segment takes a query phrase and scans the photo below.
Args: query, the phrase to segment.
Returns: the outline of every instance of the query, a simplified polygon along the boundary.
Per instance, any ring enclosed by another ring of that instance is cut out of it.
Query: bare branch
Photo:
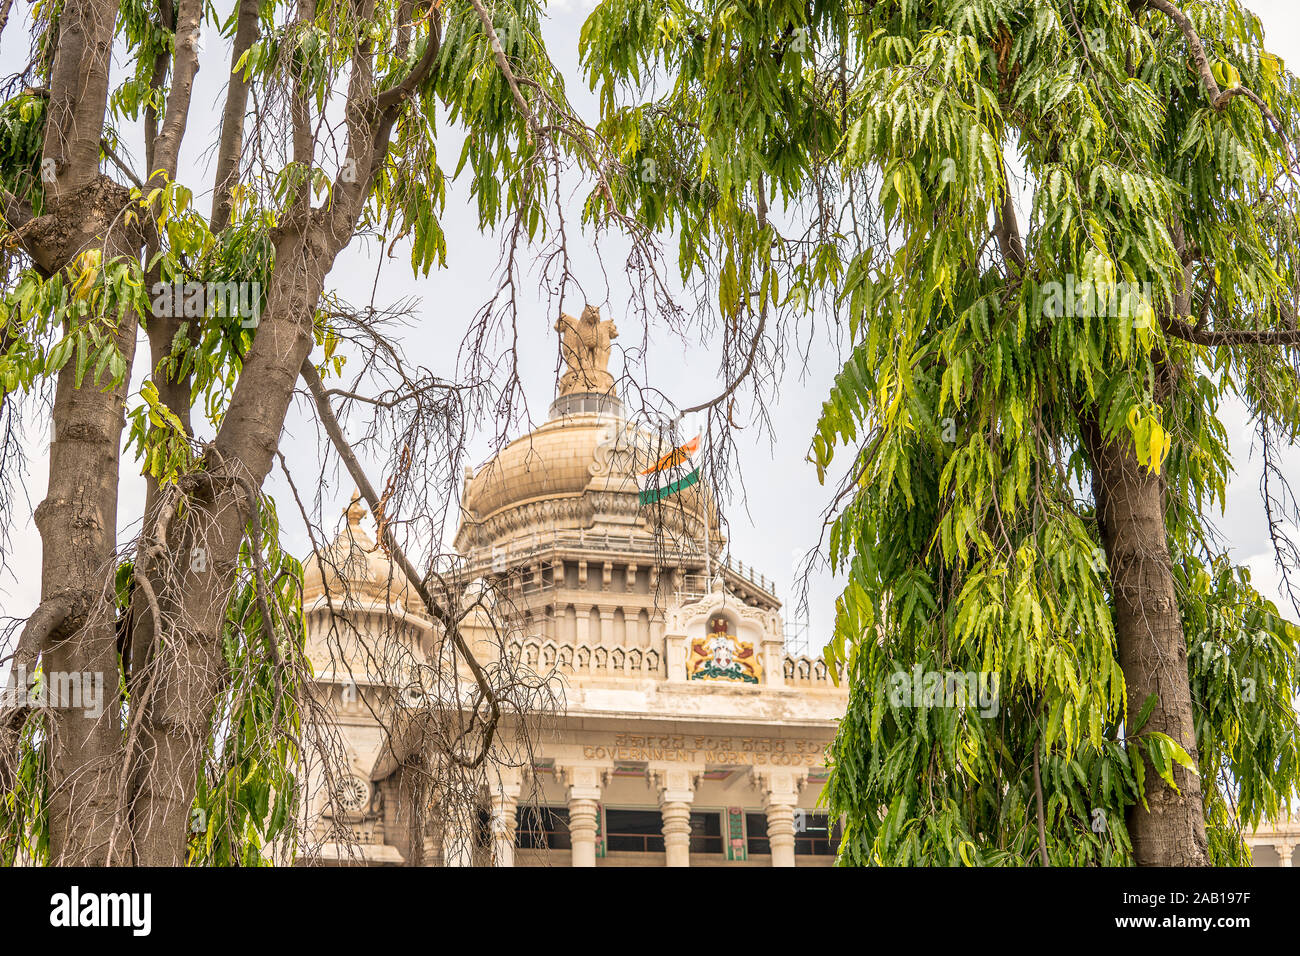
[[[449,753],[450,758],[462,766],[478,767],[487,756],[501,715],[500,702],[483,669],[461,634],[458,618],[431,597],[424,578],[410,561],[392,532],[391,524],[384,522],[379,525],[379,534],[384,544],[410,582],[431,616],[442,625],[445,634],[449,635],[470,670],[490,712],[482,734],[482,743],[476,756],[467,759],[455,751]],[[344,435],[328,401],[323,384],[309,358],[302,365],[301,376],[311,392],[326,431],[365,500],[377,515],[383,515],[383,504]],[[476,702],[472,717],[476,717],[478,706]]]
[[[1291,347],[1300,347],[1300,330],[1267,330],[1237,329],[1217,331],[1193,325],[1171,316],[1162,316],[1159,321],[1162,328],[1166,334],[1191,343],[1213,347],[1243,345],[1257,345]]]

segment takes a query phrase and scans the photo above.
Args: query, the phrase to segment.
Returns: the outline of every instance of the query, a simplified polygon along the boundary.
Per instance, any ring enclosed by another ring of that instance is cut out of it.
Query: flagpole
[[[705,594],[710,593],[712,589],[712,567],[711,554],[709,501],[705,490],[707,486],[703,476],[704,468],[701,464],[698,484],[702,509],[704,530],[705,572]],[[675,446],[681,434],[679,429],[683,416],[679,414],[672,422],[670,426],[670,433]]]
[[[703,503],[704,521],[704,542],[706,566],[705,572],[706,576],[705,587],[706,594],[712,590],[711,553],[709,530],[709,504],[705,488],[705,483],[700,481],[701,499]]]
[[[705,590],[709,594],[712,590],[712,562],[710,532],[711,517],[710,512],[710,503],[707,493],[707,483],[703,480],[704,472],[704,467],[707,463],[707,458],[702,456],[700,483],[704,528],[705,557],[706,565],[705,571],[706,575]],[[704,439],[702,446],[708,442]]]

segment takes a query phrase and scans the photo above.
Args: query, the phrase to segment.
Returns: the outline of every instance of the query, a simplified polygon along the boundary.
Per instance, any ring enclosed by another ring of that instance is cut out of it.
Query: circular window
[[[350,811],[356,811],[361,809],[366,805],[369,795],[369,787],[365,781],[355,776],[350,776],[341,781],[335,792],[336,799],[341,808]]]

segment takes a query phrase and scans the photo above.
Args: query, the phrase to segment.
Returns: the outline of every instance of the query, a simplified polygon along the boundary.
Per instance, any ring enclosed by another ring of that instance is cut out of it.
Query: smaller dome
[[[360,525],[367,512],[361,502],[360,492],[354,490],[350,506],[346,509],[347,525],[323,551],[312,553],[304,563],[304,604],[309,606],[328,591],[332,599],[342,599],[345,595],[362,604],[372,602],[423,615],[421,602],[410,581],[401,569]]]

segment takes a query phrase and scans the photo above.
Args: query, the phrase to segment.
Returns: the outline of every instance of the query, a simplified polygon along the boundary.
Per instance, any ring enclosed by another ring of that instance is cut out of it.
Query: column
[[[658,790],[666,855],[666,865],[670,867],[689,867],[690,815],[693,798],[693,772],[687,768],[654,771],[655,784]]]
[[[688,641],[686,635],[686,630],[679,611],[674,611],[665,616],[661,611],[656,611],[664,623],[664,661],[667,681],[682,682],[687,680],[686,666],[688,657]],[[652,619],[651,628],[651,646],[655,646],[657,642],[654,635],[654,623]]]
[[[592,605],[576,603],[572,605],[575,612],[575,623],[576,627],[575,642],[577,646],[587,645],[594,648],[595,644],[590,633],[590,610]]]
[[[602,606],[598,608],[601,620],[600,631],[601,643],[612,651],[616,644],[614,632],[614,608],[610,606]],[[612,659],[610,665],[611,674],[615,672]],[[626,667],[626,656],[624,660]]]
[[[795,812],[798,801],[798,791],[803,782],[804,774],[796,771],[765,769],[755,769],[754,774],[762,795],[767,820],[768,834],[773,867],[792,867],[796,865],[794,848],[795,838]]]
[[[794,847],[794,808],[791,804],[765,802],[768,837],[771,855],[771,866],[776,867],[796,867]]]
[[[514,771],[514,779],[509,779],[505,773],[491,793],[491,828],[493,848],[493,865],[499,867],[513,867],[517,819],[517,804],[521,788],[518,771]]]
[[[594,867],[596,863],[596,839],[601,791],[600,769],[594,766],[577,765],[573,766],[556,767],[567,787],[570,837],[572,849],[572,867]]]
[[[665,638],[665,663],[667,676],[666,680],[674,682],[685,682],[687,678],[687,639],[685,635],[679,634],[668,634]]]
[[[774,613],[768,617],[768,626],[762,641],[762,658],[764,669],[762,679],[765,684],[780,687],[785,685],[784,667],[785,655],[784,635],[781,630],[779,617]]]
[[[1295,846],[1295,842],[1290,840],[1280,840],[1276,845],[1276,850],[1279,855],[1279,865],[1282,867],[1292,867],[1292,854]]]

